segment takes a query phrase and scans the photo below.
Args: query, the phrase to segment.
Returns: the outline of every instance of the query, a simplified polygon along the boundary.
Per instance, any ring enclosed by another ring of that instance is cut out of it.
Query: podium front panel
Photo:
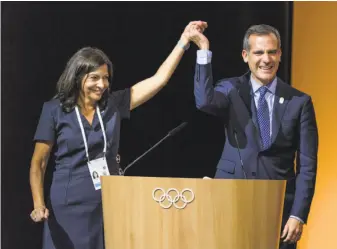
[[[237,180],[215,179],[210,180],[182,178],[135,177],[117,176],[103,176],[102,181],[102,192],[104,225],[106,249],[277,249],[279,244],[285,186],[285,181],[267,180]]]

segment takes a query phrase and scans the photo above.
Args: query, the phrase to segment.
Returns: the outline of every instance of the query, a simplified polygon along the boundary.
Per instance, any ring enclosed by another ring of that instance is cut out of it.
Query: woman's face
[[[108,89],[109,85],[109,77],[108,68],[106,64],[100,66],[97,70],[89,73],[84,76],[82,80],[82,84],[81,93],[80,93],[84,98],[89,100],[93,102],[96,102],[100,100],[105,90]]]

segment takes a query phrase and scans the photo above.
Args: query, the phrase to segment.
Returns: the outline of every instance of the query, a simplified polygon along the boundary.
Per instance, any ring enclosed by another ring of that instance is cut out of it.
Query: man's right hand
[[[207,22],[199,21],[191,21],[186,27],[182,35],[181,40],[188,42],[191,41],[195,43],[199,48],[199,49],[208,50],[209,48],[209,42],[205,35],[203,35],[204,30],[208,27]]]
[[[203,34],[204,30],[203,27],[201,27],[197,25],[193,25],[192,27],[191,25],[190,36],[190,40],[194,42],[199,48],[201,50],[209,50],[209,41],[205,35]]]

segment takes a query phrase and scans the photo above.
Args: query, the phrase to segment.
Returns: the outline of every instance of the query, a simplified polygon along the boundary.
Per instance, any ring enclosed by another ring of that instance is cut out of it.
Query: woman
[[[167,83],[179,62],[190,39],[196,29],[203,31],[207,26],[206,22],[196,21],[188,24],[181,36],[180,40],[168,57],[158,70],[155,75],[136,84],[129,89],[121,90],[109,94],[108,88],[112,78],[112,64],[106,55],[100,50],[93,48],[84,48],[78,51],[68,62],[66,67],[57,84],[57,93],[54,99],[44,103],[39,123],[34,138],[36,142],[30,170],[30,181],[34,204],[34,209],[31,214],[32,220],[36,222],[44,221],[43,248],[48,249],[56,248],[65,249],[104,249],[102,210],[100,186],[100,177],[93,177],[95,171],[99,176],[108,174],[117,175],[119,170],[116,158],[119,144],[120,126],[121,119],[129,117],[130,111],[150,99]],[[44,175],[50,152],[54,145],[56,145],[56,158],[49,200],[45,203],[43,193]]]

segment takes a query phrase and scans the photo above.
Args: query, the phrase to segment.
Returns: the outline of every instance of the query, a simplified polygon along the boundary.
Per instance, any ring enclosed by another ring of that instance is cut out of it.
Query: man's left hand
[[[283,242],[294,243],[296,243],[301,237],[303,229],[303,223],[302,223],[298,220],[294,218],[290,217],[287,222],[283,230],[281,237],[281,239],[284,239]]]

